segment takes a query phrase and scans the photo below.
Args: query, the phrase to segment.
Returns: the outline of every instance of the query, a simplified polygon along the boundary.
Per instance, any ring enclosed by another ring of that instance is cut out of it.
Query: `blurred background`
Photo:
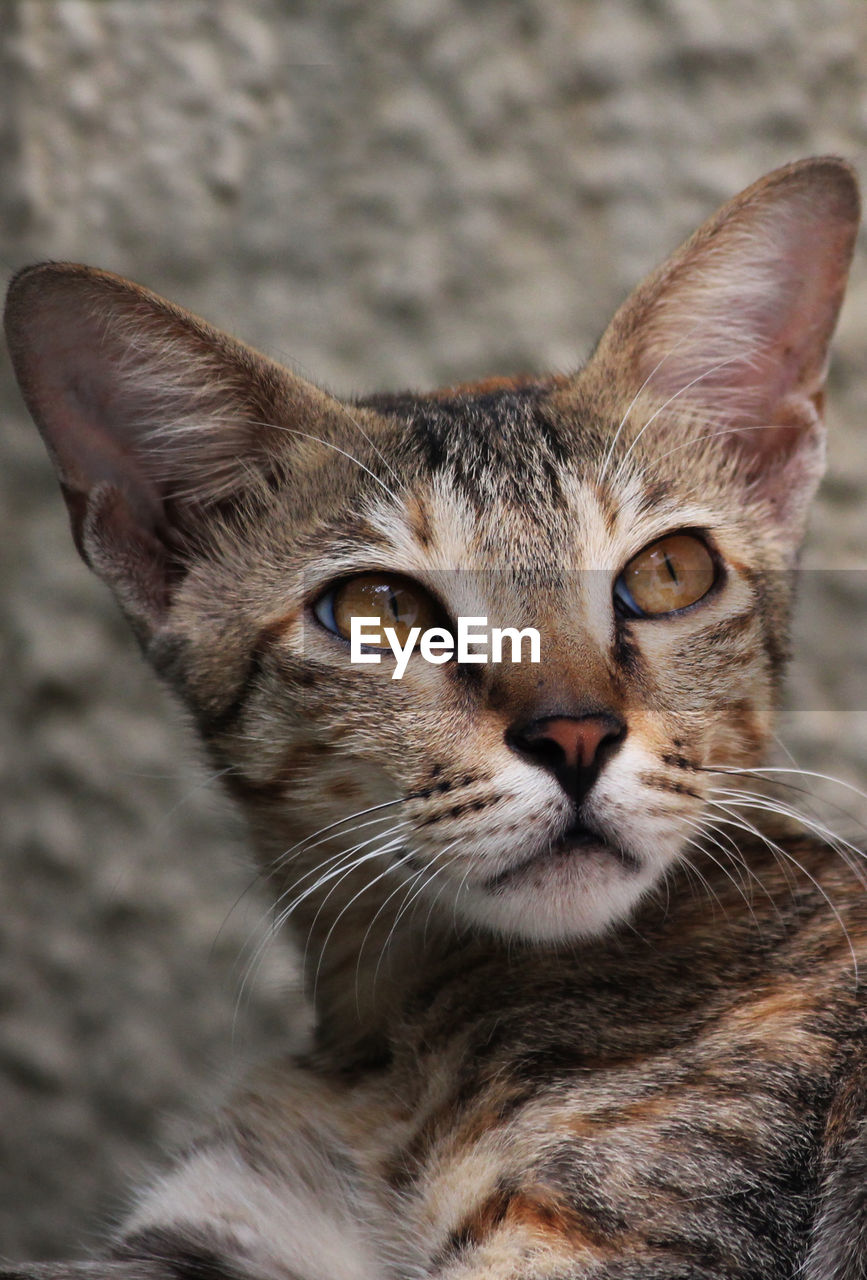
[[[808,153],[839,152],[867,174],[867,7],[862,0],[309,0],[3,0],[0,18],[0,264],[6,272],[37,259],[76,259],[110,268],[166,294],[341,393],[442,383],[494,373],[576,367],[631,285],[722,201],[770,168]],[[140,660],[107,592],[76,559],[52,472],[1,360],[0,616],[2,620],[0,886],[0,1257],[81,1256],[124,1204],[125,1188],[208,1107],[245,1058],[280,1043],[288,1004],[283,963],[275,952],[239,1001],[245,944],[262,916],[237,823],[208,776],[190,732]],[[867,775],[867,278],[862,247],[838,335],[830,381],[830,473],[814,518],[784,742],[801,764],[863,786]],[[836,788],[837,826],[855,831],[865,803]]]

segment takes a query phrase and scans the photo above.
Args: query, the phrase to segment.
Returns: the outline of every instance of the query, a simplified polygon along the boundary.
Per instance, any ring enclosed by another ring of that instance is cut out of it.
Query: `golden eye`
[[[716,578],[715,563],[707,546],[698,536],[687,534],[671,534],[648,546],[631,559],[617,580],[614,590],[615,599],[624,612],[634,617],[653,617],[677,612],[699,601],[712,587]]]
[[[390,648],[383,628],[392,627],[401,646],[405,645],[411,628],[419,626],[423,632],[442,621],[442,612],[424,588],[408,579],[383,573],[365,573],[347,579],[326,591],[314,604],[314,612],[321,623],[329,630],[347,640],[351,638],[352,617],[377,618],[380,628],[380,648]],[[372,623],[365,627],[365,634],[373,632],[376,624]]]

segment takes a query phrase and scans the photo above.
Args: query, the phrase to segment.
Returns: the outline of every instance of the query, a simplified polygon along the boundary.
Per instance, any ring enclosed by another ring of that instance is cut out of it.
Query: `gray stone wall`
[[[867,8],[862,0],[386,0],[3,0],[0,22],[0,261],[7,270],[49,256],[93,262],[145,282],[342,392],[445,382],[493,372],[575,366],[632,283],[721,201],[766,170],[805,153],[842,152],[867,174]],[[201,764],[189,731],[140,662],[107,594],[76,560],[48,464],[2,364],[0,611],[2,617],[0,891],[0,1257],[83,1253],[123,1203],[120,1188],[201,1112],[244,1056],[279,1040],[286,986],[275,954],[237,1007],[243,948],[263,910],[240,856],[242,835]],[[811,575],[799,626],[801,655],[785,741],[803,763],[863,785],[867,763],[867,577],[864,573],[867,500],[867,275],[862,251],[840,329],[832,375],[830,475],[815,520],[808,563],[826,571]]]

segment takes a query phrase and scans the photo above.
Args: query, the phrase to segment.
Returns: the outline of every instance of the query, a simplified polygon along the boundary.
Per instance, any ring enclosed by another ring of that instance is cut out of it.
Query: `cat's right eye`
[[[442,623],[442,609],[420,584],[401,576],[384,573],[364,573],[345,579],[326,590],[314,603],[313,612],[321,624],[328,630],[346,640],[351,639],[352,617],[377,619],[380,627],[381,648],[390,647],[382,629],[392,627],[400,644],[405,644],[412,627],[420,627],[423,631]]]

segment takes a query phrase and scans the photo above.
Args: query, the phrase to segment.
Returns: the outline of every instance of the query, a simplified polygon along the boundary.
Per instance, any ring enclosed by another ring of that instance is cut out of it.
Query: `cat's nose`
[[[626,726],[619,717],[608,712],[577,717],[565,716],[542,718],[521,726],[513,726],[506,734],[507,743],[530,762],[546,767],[552,772],[571,799],[581,802],[593,785],[603,762],[620,744],[625,736]]]

